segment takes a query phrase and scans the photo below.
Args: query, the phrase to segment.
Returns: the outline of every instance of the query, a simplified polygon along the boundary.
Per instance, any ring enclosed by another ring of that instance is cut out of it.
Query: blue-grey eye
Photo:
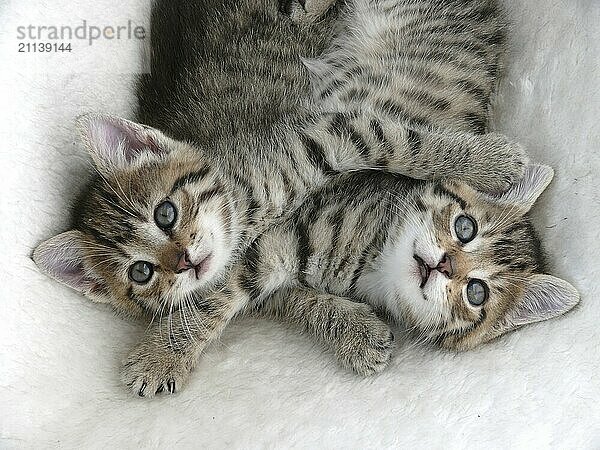
[[[153,266],[151,263],[144,261],[137,261],[130,267],[129,274],[129,278],[133,281],[139,284],[144,284],[148,282],[151,278],[153,274],[154,270]]]
[[[169,201],[165,200],[156,207],[154,211],[154,220],[158,227],[164,230],[172,228],[177,218],[177,210],[173,204]]]
[[[478,229],[476,221],[472,218],[466,215],[461,215],[456,218],[454,225],[456,235],[459,240],[463,243],[467,243],[473,240],[477,234]]]
[[[488,287],[484,281],[477,279],[471,279],[468,284],[466,290],[467,298],[470,304],[474,306],[480,306],[487,301],[489,295],[489,291]]]

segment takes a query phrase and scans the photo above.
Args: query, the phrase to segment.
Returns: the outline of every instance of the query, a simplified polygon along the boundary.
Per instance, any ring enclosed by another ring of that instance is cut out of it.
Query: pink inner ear
[[[79,291],[84,292],[88,290],[93,283],[85,274],[82,261],[78,252],[72,248],[66,247],[61,248],[59,247],[50,246],[36,253],[36,264],[42,268],[53,277]]]
[[[56,269],[67,285],[74,287],[79,290],[84,291],[90,286],[90,281],[85,276],[83,266],[80,262],[80,264],[69,266],[65,266],[61,267],[57,265]]]
[[[120,148],[120,144],[124,143],[123,147],[125,160],[129,163],[139,156],[144,150],[149,150],[155,153],[159,152],[155,141],[150,136],[140,125],[139,130],[134,128],[139,126],[117,120],[118,121],[103,122],[101,126],[102,137],[106,143],[108,147],[115,150]]]
[[[80,123],[85,137],[89,145],[90,151],[99,166],[108,169],[128,165],[146,151],[159,155],[162,151],[156,140],[153,129],[118,117],[91,114],[81,118]]]
[[[83,293],[87,293],[96,288],[97,281],[87,275],[84,269],[84,264],[81,251],[81,242],[78,236],[78,232],[70,231],[58,235],[39,245],[34,252],[33,257],[34,261],[39,268],[46,273],[61,282]]]

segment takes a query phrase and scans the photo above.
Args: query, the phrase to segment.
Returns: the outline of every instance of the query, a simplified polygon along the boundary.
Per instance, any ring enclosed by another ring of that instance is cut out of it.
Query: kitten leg
[[[394,337],[388,325],[379,319],[370,306],[341,297],[329,294],[323,294],[307,288],[292,288],[278,291],[262,305],[261,314],[301,326],[319,341],[332,350],[342,365],[362,375],[371,375],[382,371],[388,363],[392,353]]]
[[[151,397],[163,391],[173,393],[184,385],[198,362],[201,354],[208,344],[218,338],[231,318],[246,304],[247,297],[237,295],[238,300],[234,301],[230,292],[224,292],[203,300],[197,300],[192,303],[183,304],[167,318],[163,317],[161,321],[150,328],[141,341],[128,356],[122,370],[122,380],[133,393],[142,397]]]
[[[303,147],[305,152],[326,172],[334,173],[363,169],[378,169],[419,179],[428,180],[459,179],[484,192],[505,192],[513,183],[522,178],[528,159],[521,145],[498,133],[480,135],[464,132],[408,126],[391,117],[351,113],[324,113],[314,118],[296,136],[293,145]]]

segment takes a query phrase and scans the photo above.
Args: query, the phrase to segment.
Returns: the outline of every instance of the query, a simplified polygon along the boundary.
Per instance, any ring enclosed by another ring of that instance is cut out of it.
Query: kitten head
[[[232,208],[231,193],[214,168],[206,164],[199,151],[189,144],[171,139],[159,131],[119,118],[91,114],[80,119],[82,135],[93,161],[97,174],[76,209],[74,228],[39,245],[33,254],[34,261],[46,273],[96,301],[111,303],[117,310],[130,315],[150,314],[178,307],[179,303],[190,300],[192,293],[213,283],[225,272],[236,246],[237,235],[236,228],[237,219]]]
[[[493,196],[480,193],[462,183],[429,184],[417,199],[414,215],[405,229],[403,238],[412,250],[407,256],[409,270],[401,277],[405,287],[401,287],[406,307],[403,312],[410,324],[422,334],[448,348],[468,349],[523,325],[552,318],[564,313],[579,302],[579,294],[568,282],[544,273],[543,256],[538,238],[526,214],[552,179],[553,171],[548,166],[532,165],[527,168],[524,178],[503,195]]]

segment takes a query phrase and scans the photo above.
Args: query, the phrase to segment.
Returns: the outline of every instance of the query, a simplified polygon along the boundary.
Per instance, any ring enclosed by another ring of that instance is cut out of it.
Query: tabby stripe
[[[472,326],[467,327],[449,331],[445,331],[440,333],[432,339],[432,343],[440,345],[447,339],[453,337],[460,339],[464,338],[467,334],[474,330]]]
[[[420,196],[416,198],[415,197],[414,202],[415,208],[420,212],[425,212],[427,209],[425,205],[421,199]]]
[[[349,253],[345,255],[337,266],[336,270],[334,271],[333,278],[338,278],[339,274],[343,271],[348,264],[350,255]]]
[[[134,227],[132,223],[126,218],[120,218],[120,222],[118,227],[115,227],[120,231],[119,238],[125,241],[129,241],[129,240],[133,239]]]
[[[307,156],[312,165],[325,174],[329,176],[337,173],[327,160],[323,146],[311,137],[300,132],[299,136],[300,140],[306,151]]]
[[[197,201],[193,212],[191,215],[192,219],[195,219],[197,216],[199,212],[200,207],[201,205]]]
[[[368,96],[370,92],[365,88],[350,88],[344,93],[342,97],[342,101],[347,102],[354,101],[361,102],[365,101]]]
[[[487,107],[489,100],[489,95],[487,94],[487,90],[485,90],[472,81],[467,79],[463,79],[465,80],[460,80],[456,83],[459,88],[466,91],[470,94],[474,96],[478,102],[482,107]]]
[[[370,128],[379,143],[384,150],[388,157],[394,157],[394,149],[393,145],[389,142],[385,135],[384,131],[379,121],[375,119],[370,121]],[[382,153],[377,163],[378,168],[385,169],[387,166],[387,161],[385,155]]]
[[[415,101],[426,107],[428,106],[440,111],[446,111],[450,109],[451,103],[449,100],[434,97],[434,96],[424,91],[415,91],[405,90],[400,93],[408,97],[411,101]]]
[[[522,260],[514,260],[510,262],[509,267],[511,270],[516,271],[524,271],[531,266],[529,264]]]
[[[516,233],[514,232],[525,230],[527,229],[527,225],[525,223],[517,221],[511,225],[505,230],[504,234],[507,235],[511,235]]]
[[[457,41],[455,35],[442,32],[427,36],[427,40],[425,44],[422,37],[406,37],[403,41],[404,48],[419,48],[424,44],[431,47],[441,48],[446,51],[450,50],[456,53],[462,52],[471,55],[475,55],[482,59],[486,59],[488,56],[488,48],[479,41],[471,38],[463,38]],[[437,31],[447,31],[441,28]]]
[[[412,129],[408,129],[408,133],[407,140],[412,157],[416,158],[419,153],[420,153],[422,144],[420,136],[418,132]]]
[[[295,189],[292,184],[292,182],[288,175],[286,170],[283,167],[280,172],[284,186],[286,189],[286,193],[288,196],[289,200],[289,204],[293,205],[295,201],[296,197],[297,194]]]
[[[369,148],[362,135],[352,126],[348,125],[349,136],[351,141],[357,149],[363,158],[368,159],[370,155]]]
[[[97,242],[101,244],[113,248],[111,249],[119,250],[117,243],[111,240],[105,235],[96,229],[92,227],[88,226],[84,226],[82,231],[85,231],[92,235]]]
[[[271,196],[271,190],[269,184],[269,182],[265,179],[264,183],[263,181],[263,186],[264,198],[267,199],[267,203],[271,206],[272,206],[269,200]]]
[[[360,230],[364,230],[368,228],[369,223],[366,222],[369,220],[370,215],[369,215],[373,208],[376,207],[376,204],[371,204],[370,206],[361,208],[361,214],[359,214],[359,219],[353,228]],[[350,261],[350,253],[347,253],[342,259],[334,272],[334,278],[337,278],[341,272],[345,270],[348,265]],[[374,240],[366,247],[369,249]],[[366,249],[364,253],[366,255]]]
[[[368,159],[369,157],[369,147],[361,134],[348,122],[348,118],[342,113],[336,113],[333,118],[329,128],[330,133],[339,137],[347,136],[363,158]]]
[[[465,123],[471,128],[474,133],[479,134],[484,134],[486,131],[486,119],[480,115],[475,113],[467,113],[464,117]]]
[[[428,49],[399,52],[395,50],[386,55],[389,58],[402,58],[411,63],[416,62],[430,61],[432,62],[443,63],[468,73],[481,72],[481,61],[474,61],[457,60],[456,56],[452,50],[445,51],[441,50],[431,51],[433,50]]]
[[[261,204],[254,198],[253,194],[254,190],[251,185],[248,181],[243,179],[240,175],[236,173],[232,173],[231,176],[236,184],[244,190],[246,197],[248,207],[247,208],[248,220],[249,224],[253,224],[255,220],[254,215],[259,211]]]
[[[365,265],[373,260],[382,250],[389,235],[390,229],[386,220],[382,220],[374,231],[374,237],[363,251],[353,274],[349,288],[351,292],[356,292],[356,286],[357,282],[364,270]],[[374,210],[379,206],[376,202],[369,206],[369,210]]]
[[[223,188],[220,184],[213,187],[212,188],[202,192],[198,195],[197,200],[198,203],[204,203],[215,197],[223,192]]]
[[[196,311],[200,311],[206,315],[206,317],[199,320],[210,318],[216,318],[220,317],[221,308],[219,308],[220,304],[215,302],[214,299],[208,300],[201,296],[193,296],[191,300],[194,307]]]
[[[340,233],[345,219],[344,209],[341,207],[328,217],[328,223],[331,228],[332,226],[332,240],[330,245],[330,249],[328,259],[328,264],[327,268],[322,271],[323,277],[328,273],[329,273],[331,265],[334,259],[335,254],[338,250],[338,245],[340,237]]]
[[[488,33],[482,34],[484,35],[479,36],[479,39],[482,39],[487,44],[492,46],[495,45],[502,44],[505,40],[505,36],[503,31],[497,31],[490,34]]]
[[[407,123],[422,126],[426,125],[429,121],[427,119],[414,115],[407,114],[403,107],[399,104],[389,99],[388,100],[376,102],[376,106],[389,115],[399,118],[407,122]]]
[[[262,290],[259,281],[260,243],[260,236],[250,245],[246,252],[244,264],[245,269],[239,281],[243,289],[245,289],[252,300],[258,300],[262,294]]]
[[[449,197],[460,205],[464,211],[467,207],[467,202],[463,199],[457,195],[441,186],[440,184],[435,184],[434,187],[434,192],[436,195]]]
[[[331,120],[329,128],[329,132],[337,136],[342,136],[347,129],[348,125],[346,116],[342,113],[336,113]]]
[[[485,320],[487,316],[486,310],[483,306],[480,311],[479,317],[475,323],[473,325],[473,329],[474,329],[480,326]]]
[[[340,334],[340,325],[341,321],[339,320],[338,311],[333,308],[327,308],[326,310],[327,317],[326,315],[325,330],[328,335],[330,339],[338,339]]]
[[[336,89],[344,85],[347,81],[343,79],[334,79],[334,80],[322,89],[319,95],[321,99],[325,99],[331,95]]]
[[[292,11],[292,0],[279,0],[278,3],[278,11],[284,15],[289,15]]]
[[[202,179],[208,174],[210,170],[207,165],[200,170],[193,172],[191,172],[178,178],[175,182],[172,187],[169,195],[171,195],[177,190],[188,184],[195,183],[199,182]]]
[[[353,274],[349,288],[350,292],[355,293],[356,288],[356,284],[359,278],[362,274],[364,267],[367,261],[367,257],[369,253],[369,248],[363,250],[359,259],[356,267]]]

